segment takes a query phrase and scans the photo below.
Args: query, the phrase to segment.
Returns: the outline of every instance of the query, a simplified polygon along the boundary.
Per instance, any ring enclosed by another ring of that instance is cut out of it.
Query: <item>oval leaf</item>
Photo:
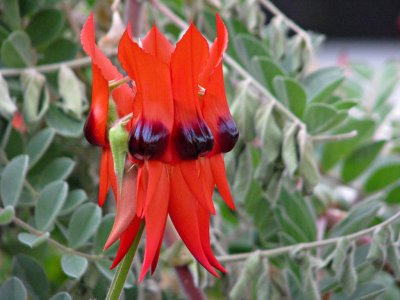
[[[51,183],[44,188],[40,193],[39,199],[35,209],[35,222],[38,229],[42,231],[48,231],[51,227],[54,221],[64,204],[66,199],[68,190],[68,186],[66,182],[58,181]]]
[[[65,255],[62,257],[61,264],[62,268],[65,274],[73,278],[78,279],[84,274],[87,269],[88,265],[88,262],[86,258],[74,255]]]
[[[15,157],[5,168],[2,173],[0,185],[0,195],[4,206],[16,206],[19,200],[25,179],[26,174],[28,169],[29,157],[26,155],[20,155],[22,156]]]
[[[385,188],[400,179],[400,163],[394,163],[396,164],[391,164],[380,167],[371,174],[364,185],[364,190],[369,193],[375,192]]]
[[[3,283],[0,288],[0,295],[2,299],[13,300],[27,300],[28,298],[26,289],[21,281],[21,280],[16,277],[12,277]]]
[[[84,244],[96,231],[101,221],[101,209],[96,205],[92,203],[83,204],[79,209],[75,211],[71,218],[69,223],[67,235],[68,243],[72,248],[76,248]]]
[[[0,225],[5,225],[11,223],[15,215],[15,211],[13,206],[9,205],[3,209],[0,213]]]
[[[34,135],[29,141],[26,147],[26,155],[27,153],[30,159],[29,164],[29,168],[32,168],[40,159],[44,154],[50,145],[54,137],[55,133],[51,128],[45,128]]]
[[[38,246],[44,242],[49,238],[50,235],[47,231],[46,233],[40,236],[38,236],[28,233],[22,233],[18,234],[18,240],[22,243],[26,245],[31,248],[34,248]]]

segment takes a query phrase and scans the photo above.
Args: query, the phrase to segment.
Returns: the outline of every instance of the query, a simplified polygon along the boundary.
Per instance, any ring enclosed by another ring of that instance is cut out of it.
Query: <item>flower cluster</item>
[[[125,255],[136,237],[141,223],[145,221],[146,245],[140,281],[151,267],[152,273],[157,264],[168,215],[176,230],[194,257],[213,275],[218,276],[216,270],[225,271],[212,252],[209,234],[210,216],[215,213],[212,197],[215,186],[228,206],[234,210],[234,205],[226,178],[223,154],[231,150],[238,139],[238,131],[230,113],[225,94],[223,74],[222,57],[227,47],[228,39],[227,29],[218,15],[216,20],[217,36],[211,47],[192,23],[175,47],[160,33],[155,24],[139,45],[133,39],[128,28],[121,38],[118,49],[118,60],[132,82],[124,82],[110,91],[109,84],[120,80],[124,77],[95,44],[94,23],[92,14],[82,29],[81,40],[84,50],[92,59],[93,86],[91,107],[84,131],[89,142],[102,148],[100,175],[99,204],[103,204],[111,186],[117,203],[116,215],[113,227],[105,246],[107,248],[119,239],[120,243],[113,265],[117,265]],[[123,118],[130,114],[134,115],[125,126],[129,133],[127,161],[134,167],[126,171],[120,184],[116,175],[107,131],[116,120]]]

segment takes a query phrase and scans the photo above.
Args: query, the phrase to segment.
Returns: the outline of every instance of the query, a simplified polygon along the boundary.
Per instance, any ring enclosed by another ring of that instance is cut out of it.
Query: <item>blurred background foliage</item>
[[[178,20],[192,20],[210,41],[215,37],[215,13],[220,12],[229,30],[230,42],[225,62],[225,82],[232,113],[239,127],[240,139],[234,150],[225,157],[229,179],[238,210],[233,212],[223,205],[219,195],[214,193],[219,212],[212,219],[211,238],[214,250],[229,272],[219,280],[211,277],[193,261],[181,244],[163,248],[159,266],[154,276],[146,279],[139,287],[136,283],[143,247],[139,251],[124,290],[124,299],[185,299],[173,267],[187,267],[195,284],[208,299],[400,299],[399,227],[395,224],[400,197],[400,124],[391,114],[395,107],[389,99],[397,86],[399,75],[399,61],[388,61],[379,71],[362,62],[343,62],[334,67],[320,68],[313,59],[324,36],[301,29],[266,0],[156,1],[115,1],[1,0],[0,5],[0,226],[0,299],[104,299],[113,273],[108,269],[117,247],[101,252],[113,222],[114,202],[109,200],[102,210],[96,205],[99,161],[99,150],[89,146],[81,135],[91,91],[90,60],[84,56],[79,43],[80,28],[91,10],[95,13],[100,44],[111,58],[115,57],[118,38],[124,28],[120,22],[135,9],[139,19],[133,21],[140,36],[155,22],[173,42],[183,33]]]

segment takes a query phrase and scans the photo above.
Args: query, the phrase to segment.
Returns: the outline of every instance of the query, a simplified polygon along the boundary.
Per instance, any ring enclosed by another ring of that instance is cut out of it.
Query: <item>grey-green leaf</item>
[[[72,297],[66,292],[61,292],[59,293],[58,293],[51,297],[50,300],[72,300]]]
[[[278,99],[288,107],[295,115],[301,119],[303,116],[306,105],[307,100],[307,96],[305,91],[303,87],[299,83],[293,79],[280,76],[276,76],[273,81],[273,85],[275,93]]]
[[[348,156],[344,162],[342,169],[341,174],[342,179],[346,182],[352,181],[358,177],[372,164],[379,154],[381,150],[385,144],[385,141],[374,141],[376,142],[371,142],[361,146],[354,151]]]
[[[76,189],[78,190],[73,190],[69,192],[66,200],[63,207],[60,212],[59,215],[65,215],[72,212],[73,211],[80,205],[85,201],[88,199],[87,195],[85,191],[80,189]]]
[[[23,283],[27,290],[31,300],[43,300],[49,298],[49,283],[47,279],[46,275],[41,265],[34,259],[29,256],[25,255],[14,255],[12,266],[13,266],[13,274],[19,278]]]
[[[0,288],[0,295],[2,299],[9,300],[26,300],[29,298],[28,297],[26,289],[21,281],[21,280],[16,277],[11,277],[2,284]]]
[[[259,82],[265,86],[271,92],[276,95],[276,91],[275,91],[273,82],[276,77],[281,77],[285,75],[284,71],[270,59],[265,57],[254,57],[251,62],[251,67],[253,68]],[[283,99],[278,98],[279,101]]]
[[[296,171],[298,167],[299,159],[298,161],[297,148],[297,142],[296,135],[298,131],[298,128],[296,124],[292,124],[286,128],[284,132],[284,136],[282,150],[282,157],[285,164],[287,170],[290,176],[293,176]]]
[[[54,137],[55,133],[51,128],[45,128],[34,135],[29,141],[26,147],[26,155],[27,153],[30,159],[29,162],[29,168],[32,168],[40,159],[44,154],[49,147]]]
[[[29,123],[33,123],[37,122],[42,119],[47,110],[49,106],[50,98],[48,90],[46,86],[46,80],[45,76],[38,72],[32,69],[28,69],[23,72],[20,78],[21,83],[23,90],[24,99],[23,108],[23,112],[25,120]]]
[[[2,173],[0,185],[0,195],[4,206],[16,206],[19,200],[24,183],[26,174],[28,169],[29,157],[26,155],[21,155],[16,157],[10,162],[6,166]]]
[[[395,182],[400,179],[400,163],[392,163],[380,167],[375,170],[368,178],[364,186],[364,190],[369,193],[375,192],[385,188],[391,184]]]
[[[103,252],[104,246],[111,231],[114,222],[115,214],[107,214],[103,219],[96,233],[94,240],[94,250],[96,254],[99,254]],[[107,253],[111,253],[115,248],[113,244],[109,249],[106,250]]]
[[[70,220],[67,233],[67,237],[69,246],[73,248],[76,248],[82,245],[90,239],[97,230],[100,224],[101,220],[101,209],[96,205],[92,203],[88,203],[83,205],[77,210],[73,214]]]
[[[10,67],[20,68],[32,66],[34,62],[34,57],[31,48],[31,44],[29,36],[23,31],[18,30],[11,33],[3,42],[1,48],[1,56],[2,62],[6,65]]]
[[[67,113],[71,114],[78,119],[81,119],[83,111],[83,97],[81,89],[81,84],[79,80],[75,74],[70,68],[63,64],[59,71],[58,78],[58,82],[59,92],[62,98],[61,108]]]
[[[232,189],[236,200],[241,203],[245,203],[244,202],[250,189],[251,183],[253,176],[253,167],[251,150],[249,147],[245,147],[238,160],[238,165],[234,182]]]
[[[68,190],[68,186],[66,182],[60,181],[56,181],[51,183],[46,186],[41,190],[38,202],[35,208],[35,222],[38,229],[42,231],[48,231],[51,227],[56,218],[64,204],[67,197]]]
[[[13,206],[9,205],[8,204],[0,213],[0,225],[6,225],[10,223],[13,219],[15,216],[15,211]]]
[[[339,113],[337,109],[330,105],[322,103],[313,103],[308,105],[304,114],[304,120],[307,126],[308,131],[313,134],[319,133],[325,131],[329,129],[333,126],[337,124],[337,121],[342,121],[336,119]]]
[[[40,236],[35,235],[28,233],[23,232],[18,234],[18,240],[22,243],[26,245],[31,248],[34,248],[40,245],[46,241],[49,237],[51,235],[47,232]]]
[[[71,137],[76,138],[81,136],[83,131],[84,121],[79,121],[67,115],[59,108],[54,105],[50,105],[50,107],[47,113],[45,118],[48,125],[52,128],[59,134],[66,137]]]
[[[0,73],[0,115],[1,115],[7,119],[11,119],[14,113],[17,109],[17,107],[13,100],[11,98],[9,92],[8,86],[6,81]]]
[[[36,186],[41,189],[42,188],[51,182],[58,180],[64,180],[70,175],[73,170],[75,166],[75,161],[67,157],[59,157],[50,162],[41,172],[39,177],[34,181],[35,185]]]
[[[65,274],[73,278],[78,279],[86,272],[88,266],[88,262],[86,258],[80,256],[72,255],[65,255],[62,257],[61,264],[62,268]]]

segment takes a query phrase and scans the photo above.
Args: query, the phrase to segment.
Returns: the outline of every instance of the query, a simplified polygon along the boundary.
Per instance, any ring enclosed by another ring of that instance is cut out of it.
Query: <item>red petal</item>
[[[112,269],[119,264],[119,263],[124,257],[129,250],[132,244],[135,239],[141,223],[143,220],[137,217],[135,217],[129,225],[127,229],[121,234],[119,247],[116,256],[110,269]]]
[[[198,205],[196,200],[194,199],[183,178],[179,168],[174,168],[171,177],[171,196],[169,204],[169,213],[172,221],[178,233],[189,250],[199,263],[212,274],[217,277],[220,277],[214,269],[208,260],[203,250],[199,230],[197,214]]]
[[[239,134],[237,127],[230,113],[225,93],[224,80],[223,75],[222,62],[216,69],[210,78],[203,101],[202,111],[206,121],[214,137],[215,144],[213,150],[209,153],[209,157],[215,154],[229,152],[234,146],[238,140]]]
[[[139,282],[141,282],[151,266],[159,252],[160,243],[162,240],[163,235],[167,218],[168,206],[170,189],[170,185],[167,170],[164,164],[154,161],[149,161],[150,168],[149,169],[149,183],[152,176],[151,172],[156,168],[161,168],[161,173],[159,178],[158,187],[154,192],[153,196],[150,200],[149,206],[145,212],[145,218],[146,224],[145,228],[146,232],[146,243],[144,259],[141,273],[139,277]],[[152,165],[156,165],[156,167],[150,166]]]
[[[85,137],[89,143],[103,147],[108,145],[107,134],[107,125],[108,111],[109,93],[108,82],[103,76],[100,70],[97,65],[93,64],[92,67],[93,82],[92,87],[92,100],[90,109],[88,117],[85,124],[84,131]]]
[[[136,207],[137,211],[136,212],[138,217],[141,217],[142,213],[144,209],[147,190],[148,174],[147,168],[146,168],[144,164],[143,166],[139,168],[138,173],[136,189]]]
[[[109,148],[107,152],[108,157],[107,162],[108,160],[108,174],[109,182],[113,191],[114,197],[116,202],[118,202],[118,192],[117,179],[114,166],[114,162],[111,150]]]
[[[164,63],[169,65],[171,60],[171,55],[174,49],[174,48],[162,33],[158,29],[154,23],[152,29],[148,33],[142,40],[143,49],[148,53],[156,57]]]
[[[174,113],[172,95],[170,74],[168,66],[157,58],[147,53],[142,49],[131,39],[128,31],[125,31],[120,41],[118,53],[118,56],[122,66],[127,72],[130,77],[135,80],[137,91],[135,102],[135,106],[134,113],[138,116],[138,120],[142,119],[142,122],[147,124],[150,132],[146,134],[154,135],[160,134],[151,130],[159,128],[165,129],[168,135],[172,132]],[[161,160],[167,161],[170,158],[162,156]],[[156,125],[160,123],[162,126]]]
[[[205,209],[215,215],[215,209],[212,200],[212,195],[213,187],[210,188],[207,183],[207,179],[203,177],[205,176],[203,168],[201,168],[199,160],[187,160],[189,161],[184,161],[174,166],[177,168],[179,167],[186,184],[194,196],[197,200],[203,207]]]
[[[189,28],[177,45],[172,57],[171,62],[172,84],[173,88],[175,109],[175,118],[173,138],[175,142],[176,149],[181,159],[196,159],[199,155],[203,155],[211,150],[213,146],[213,138],[211,132],[202,116],[198,96],[199,75],[207,61],[209,55],[207,42],[192,23]]]
[[[160,162],[151,160],[146,160],[145,163],[147,169],[148,175],[148,179],[146,187],[146,196],[144,204],[143,211],[139,213],[141,218],[146,212],[149,207],[156,197],[156,195],[159,195],[158,190],[163,187],[164,184],[167,184],[168,178],[164,176],[165,178],[161,177],[166,173],[164,164]],[[167,197],[165,196],[170,194],[168,193],[162,197]]]
[[[224,163],[223,156],[224,155],[220,154],[209,158],[210,162],[211,170],[219,192],[227,205],[234,211],[235,207],[226,176],[225,166]]]
[[[92,59],[92,63],[98,66],[100,70],[106,81],[117,80],[123,78],[123,76],[118,70],[97,46],[95,43],[95,35],[94,20],[93,13],[91,13],[88,18],[82,29],[81,34],[81,43],[84,50]],[[133,92],[126,83],[120,87],[114,90],[112,94],[117,104],[118,112],[121,117],[127,114],[132,111],[132,104],[134,96]]]
[[[113,226],[107,241],[105,245],[105,249],[111,246],[121,235],[126,229],[132,221],[136,215],[136,186],[137,172],[136,168],[132,168],[132,169],[124,174],[122,186],[121,197],[118,199],[115,218]]]
[[[110,187],[110,183],[109,179],[108,168],[109,163],[108,162],[108,152],[110,152],[110,150],[106,148],[103,148],[101,156],[100,169],[100,174],[99,191],[98,202],[99,206],[103,206],[107,197],[108,192]]]
[[[217,66],[222,62],[223,55],[227,48],[228,44],[228,32],[225,25],[219,15],[220,14],[216,14],[217,39],[216,37],[210,51],[210,57],[205,67],[201,73],[199,81],[201,86],[207,89],[208,82],[209,78],[212,74]]]
[[[201,207],[199,207],[197,211],[198,213],[198,218],[200,234],[201,241],[204,252],[208,260],[211,264],[213,266],[222,272],[226,273],[226,269],[221,265],[215,257],[212,251],[210,241],[210,235],[209,231],[210,225],[210,215],[206,210]]]
[[[159,242],[158,248],[155,255],[154,254],[154,258],[151,266],[151,275],[153,275],[156,269],[158,262],[159,258],[163,240],[161,238]],[[165,229],[165,227],[163,230],[164,233]]]

